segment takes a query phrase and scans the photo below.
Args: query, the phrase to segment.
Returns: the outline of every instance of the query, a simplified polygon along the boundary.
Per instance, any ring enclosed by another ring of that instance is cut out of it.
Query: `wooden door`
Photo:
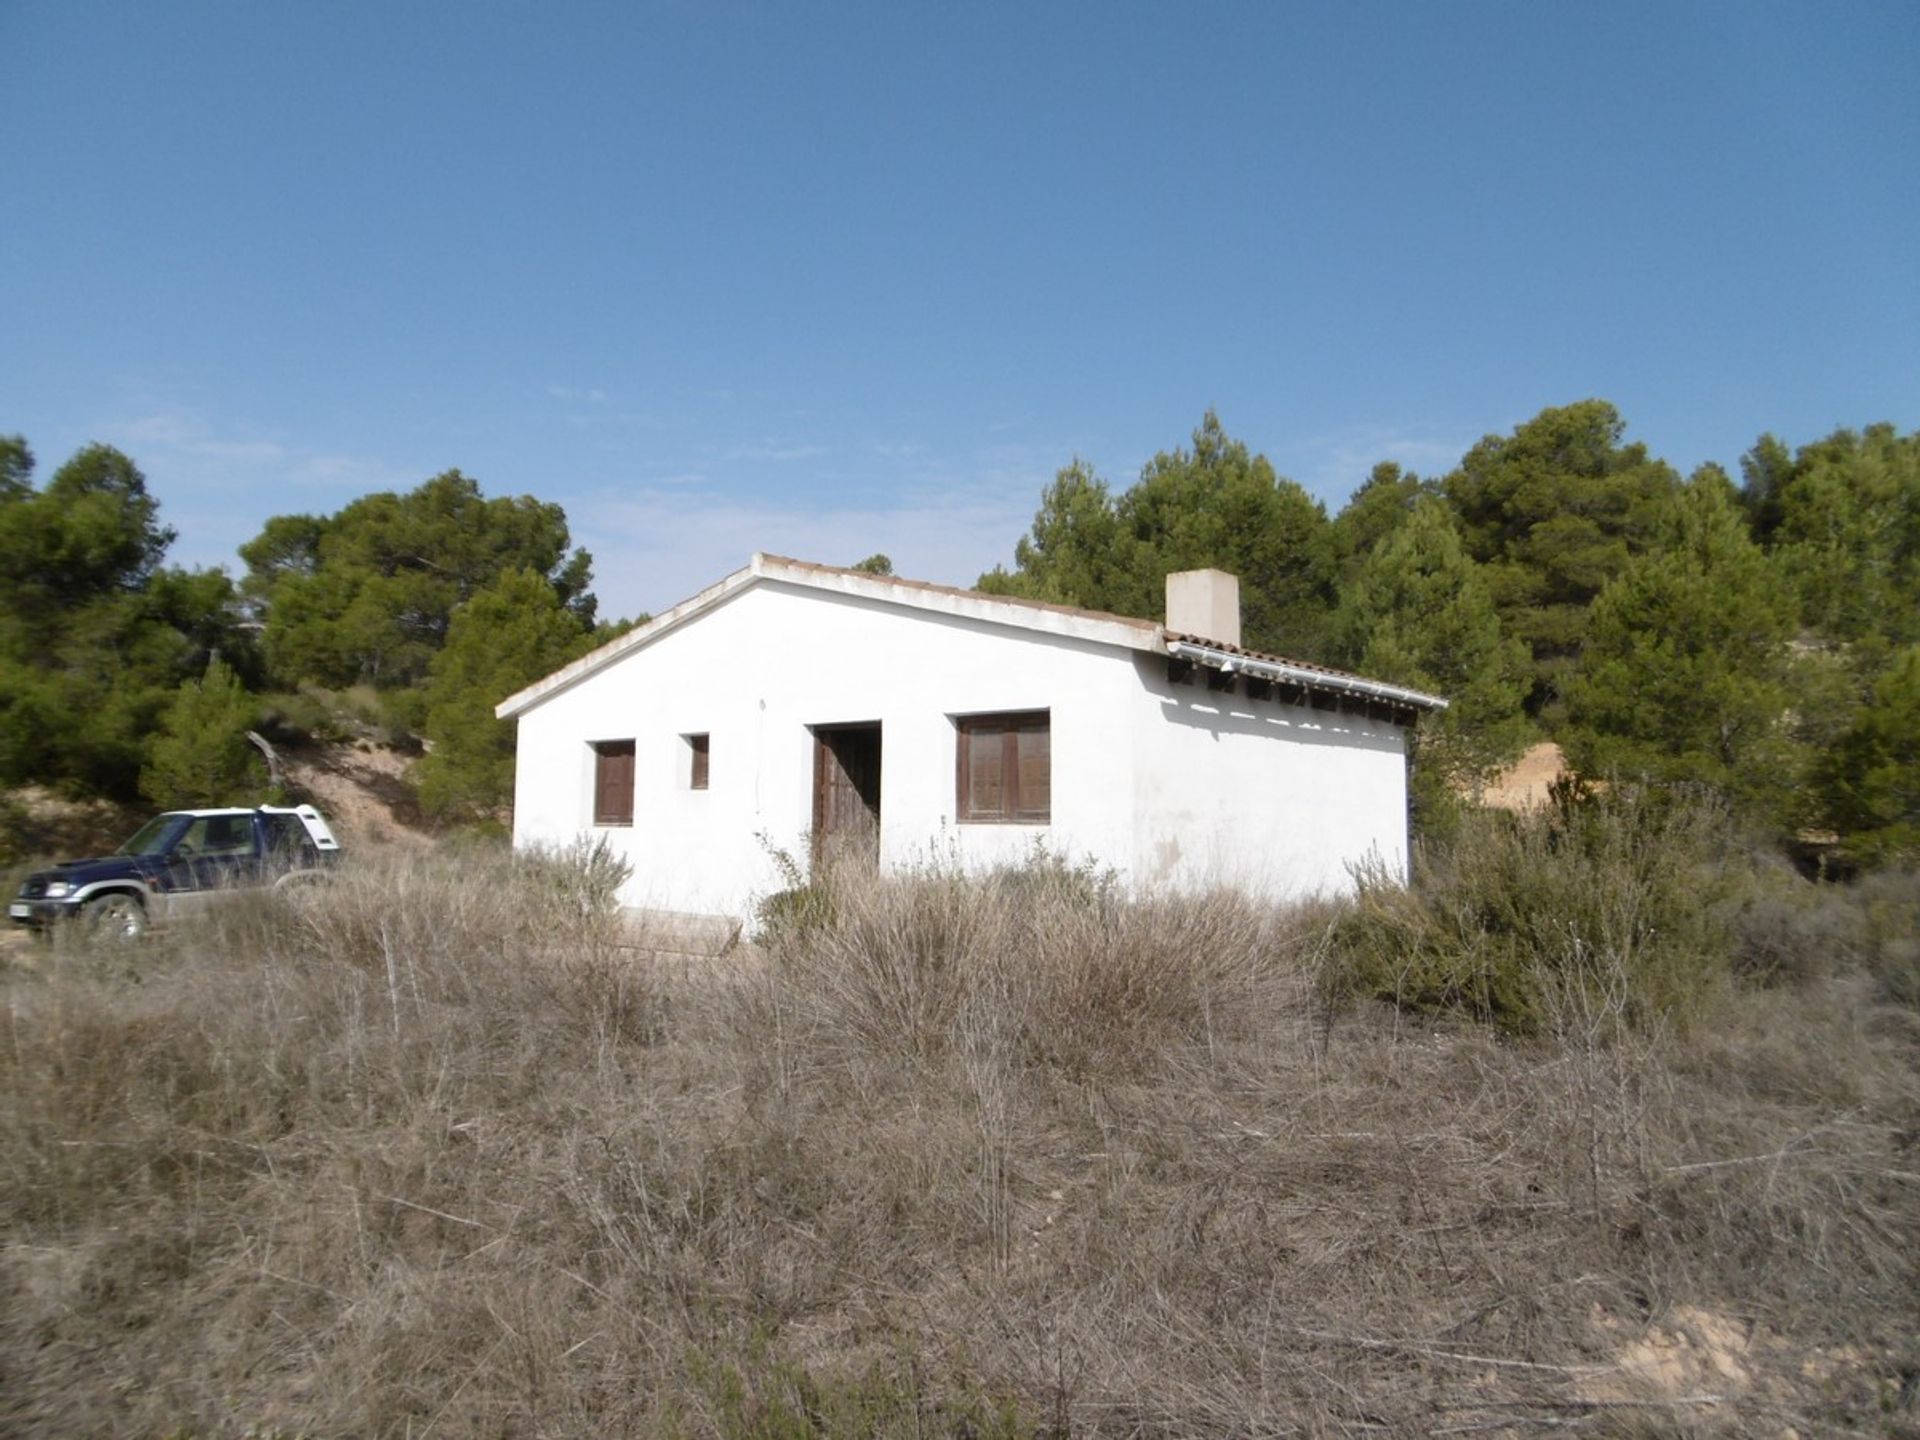
[[[876,724],[816,728],[813,819],[813,858],[815,866],[854,863],[869,869],[876,868],[880,825],[881,728]]]

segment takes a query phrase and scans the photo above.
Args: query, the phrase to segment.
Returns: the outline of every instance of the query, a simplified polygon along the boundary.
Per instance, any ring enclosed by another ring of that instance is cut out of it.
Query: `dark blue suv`
[[[140,936],[150,924],[191,914],[229,895],[275,886],[316,873],[337,860],[341,847],[324,818],[310,805],[174,811],[153,817],[112,856],[68,862],[31,874],[8,909],[12,922],[43,931],[64,920],[79,918],[101,933],[130,939]]]

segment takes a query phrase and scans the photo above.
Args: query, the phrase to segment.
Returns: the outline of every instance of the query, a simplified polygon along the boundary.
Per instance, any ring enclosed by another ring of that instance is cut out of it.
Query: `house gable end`
[[[1162,631],[1156,623],[912,581],[899,580],[756,553],[751,563],[687,600],[507,698],[494,709],[498,718],[515,718],[671,632],[684,627],[752,587],[768,584],[802,594],[855,599],[941,618],[971,622],[1129,650],[1159,651]]]

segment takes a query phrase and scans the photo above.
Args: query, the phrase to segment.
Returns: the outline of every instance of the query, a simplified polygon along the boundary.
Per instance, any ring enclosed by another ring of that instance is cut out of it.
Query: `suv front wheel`
[[[147,917],[142,903],[131,894],[111,893],[89,901],[84,908],[83,915],[90,934],[105,939],[120,942],[131,942],[140,938],[147,929]]]

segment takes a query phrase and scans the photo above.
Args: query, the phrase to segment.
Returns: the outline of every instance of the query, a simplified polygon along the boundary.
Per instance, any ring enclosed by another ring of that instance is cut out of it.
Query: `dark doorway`
[[[881,771],[881,728],[878,722],[855,725],[814,727],[815,743],[813,819],[813,860],[815,865],[857,864],[868,869],[877,868],[880,815]]]

